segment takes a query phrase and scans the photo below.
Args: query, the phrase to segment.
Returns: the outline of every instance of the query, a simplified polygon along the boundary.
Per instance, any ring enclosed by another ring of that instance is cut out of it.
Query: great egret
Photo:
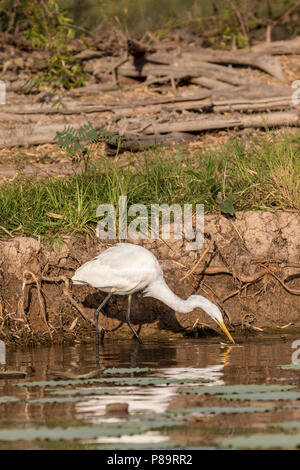
[[[217,306],[204,297],[199,295],[191,295],[188,299],[184,300],[173,293],[164,280],[162,268],[154,255],[148,250],[138,245],[127,243],[119,243],[104,251],[92,260],[87,262],[77,269],[72,278],[73,284],[87,284],[108,293],[104,300],[96,310],[94,315],[96,332],[96,341],[98,345],[98,317],[101,310],[113,294],[128,296],[128,305],[126,319],[128,325],[139,342],[142,343],[141,339],[133,327],[130,322],[130,311],[132,295],[141,290],[145,297],[152,297],[161,301],[179,313],[188,313],[198,307],[204,310],[212,319],[216,321],[231,341],[234,342],[224,323],[221,312]]]

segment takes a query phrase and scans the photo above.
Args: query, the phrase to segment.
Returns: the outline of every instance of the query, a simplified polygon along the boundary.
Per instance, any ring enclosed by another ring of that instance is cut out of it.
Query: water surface
[[[159,446],[183,448],[220,447],[219,439],[240,435],[251,436],[260,433],[275,434],[274,428],[270,428],[270,424],[285,421],[300,422],[300,401],[290,399],[278,401],[275,395],[261,401],[259,396],[254,400],[230,401],[221,396],[182,393],[182,389],[244,384],[289,385],[293,385],[295,392],[299,392],[299,369],[282,370],[277,366],[291,363],[293,336],[286,336],[240,338],[236,346],[225,346],[215,339],[174,339],[162,342],[146,341],[142,346],[132,341],[121,341],[107,340],[100,350],[100,365],[105,368],[151,368],[148,372],[115,374],[119,378],[123,376],[129,378],[140,377],[163,378],[162,383],[151,383],[146,386],[93,383],[61,385],[46,384],[31,386],[28,382],[50,381],[54,378],[49,371],[53,370],[64,373],[85,374],[96,369],[96,350],[94,344],[69,346],[55,345],[48,347],[8,348],[6,365],[0,368],[8,370],[28,371],[25,379],[0,380],[0,449],[33,448],[121,448]],[[82,432],[82,439],[77,436],[73,439],[63,432],[59,440],[43,438],[43,431],[62,427]],[[4,431],[41,429],[40,439],[16,435],[16,439],[6,440]],[[120,402],[129,404],[129,414],[123,416],[106,414],[107,405]],[[88,430],[102,430],[106,427],[122,424],[125,433],[120,435],[99,435],[91,436]],[[184,410],[170,416],[181,416],[177,424],[166,413],[173,409]],[[246,406],[245,413],[235,409],[231,414],[229,407]],[[214,413],[207,413],[207,407],[214,407]],[[177,379],[175,383],[164,383],[169,379]],[[226,407],[220,413],[219,406]],[[14,402],[6,401],[13,396]],[[286,433],[296,433],[288,429]],[[264,407],[257,411],[256,406]],[[191,411],[183,413],[188,407]],[[156,423],[161,419],[161,426]],[[252,407],[251,413],[247,407]]]

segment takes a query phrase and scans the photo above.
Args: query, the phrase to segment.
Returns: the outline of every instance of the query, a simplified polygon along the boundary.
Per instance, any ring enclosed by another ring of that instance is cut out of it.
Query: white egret
[[[191,295],[188,299],[184,300],[179,297],[169,288],[164,279],[162,269],[156,257],[148,250],[138,245],[127,243],[119,243],[104,251],[92,260],[87,262],[77,269],[72,279],[74,284],[80,284],[89,285],[108,293],[104,300],[96,310],[94,315],[96,332],[96,340],[98,344],[98,317],[101,310],[113,294],[128,296],[128,305],[126,319],[128,325],[139,342],[142,342],[139,336],[133,327],[130,322],[130,311],[132,295],[140,290],[145,297],[152,297],[161,301],[177,312],[182,313],[187,313],[199,307],[207,313],[222,329],[230,340],[234,343],[235,342],[225,326],[221,312],[217,306],[204,297],[199,295]]]

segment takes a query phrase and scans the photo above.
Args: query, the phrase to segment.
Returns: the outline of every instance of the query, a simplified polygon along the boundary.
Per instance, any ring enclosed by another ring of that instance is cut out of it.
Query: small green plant
[[[234,216],[235,214],[234,202],[239,196],[235,194],[231,194],[227,196],[222,200],[217,200],[218,205],[221,212],[226,215],[229,214],[230,216]]]
[[[107,131],[102,128],[96,131],[91,122],[89,122],[76,129],[70,126],[66,126],[61,132],[57,132],[55,140],[56,140],[58,145],[70,156],[74,164],[83,163],[85,173],[87,172],[90,160],[92,155],[95,150],[95,147],[98,142],[103,141],[116,148],[117,154],[123,138],[117,133]]]

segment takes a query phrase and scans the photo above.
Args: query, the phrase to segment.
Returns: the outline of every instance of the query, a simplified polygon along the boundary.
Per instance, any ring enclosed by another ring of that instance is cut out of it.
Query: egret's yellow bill
[[[218,321],[219,324],[222,329],[225,333],[232,343],[236,343],[235,342],[228,330],[224,323],[225,322],[220,322]]]

